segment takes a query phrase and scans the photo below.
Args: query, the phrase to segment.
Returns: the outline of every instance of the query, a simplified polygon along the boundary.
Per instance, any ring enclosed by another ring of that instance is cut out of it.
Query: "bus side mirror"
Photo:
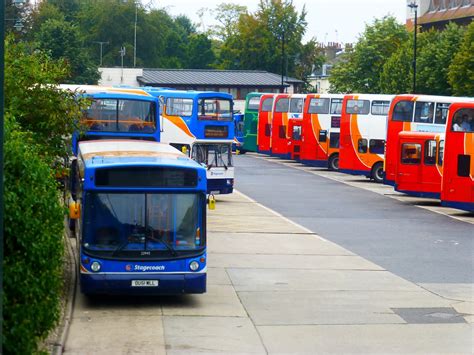
[[[215,197],[212,195],[210,195],[208,201],[208,206],[209,210],[215,210],[216,200],[215,202]]]
[[[72,219],[79,219],[81,215],[81,206],[80,202],[72,201],[69,205],[69,218]]]

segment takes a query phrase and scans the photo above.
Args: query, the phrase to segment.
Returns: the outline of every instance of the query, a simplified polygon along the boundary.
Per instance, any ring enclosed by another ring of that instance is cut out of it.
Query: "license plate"
[[[134,287],[158,287],[159,283],[159,281],[157,280],[132,280],[131,282],[131,286]]]

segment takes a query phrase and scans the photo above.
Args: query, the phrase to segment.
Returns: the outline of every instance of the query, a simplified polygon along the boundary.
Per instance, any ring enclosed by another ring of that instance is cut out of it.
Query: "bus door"
[[[422,192],[430,194],[435,194],[438,198],[441,191],[441,171],[437,163],[439,144],[440,141],[439,136],[427,139],[424,141],[423,152],[422,177]]]
[[[422,152],[423,142],[415,139],[405,138],[407,139],[400,139],[400,152],[397,167],[398,167],[396,177],[396,189],[400,191],[408,190],[411,191],[418,191],[422,178]]]

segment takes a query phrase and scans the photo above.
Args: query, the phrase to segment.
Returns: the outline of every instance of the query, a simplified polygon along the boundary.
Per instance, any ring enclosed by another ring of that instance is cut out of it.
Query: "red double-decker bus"
[[[342,103],[344,95],[338,94],[308,94],[306,100],[303,114],[301,152],[300,156],[301,162],[308,165],[326,167],[332,170],[337,170],[339,165],[340,118],[341,120]]]
[[[444,152],[444,163],[442,184],[441,197],[442,205],[461,209],[474,212],[474,99],[470,98],[470,102],[462,102],[454,103],[450,105],[445,139]]]

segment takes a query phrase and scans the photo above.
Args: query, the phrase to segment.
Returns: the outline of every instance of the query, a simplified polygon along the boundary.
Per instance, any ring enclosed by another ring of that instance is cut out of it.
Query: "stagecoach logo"
[[[132,267],[131,265],[127,264],[125,268],[127,272],[128,271],[131,271]]]

